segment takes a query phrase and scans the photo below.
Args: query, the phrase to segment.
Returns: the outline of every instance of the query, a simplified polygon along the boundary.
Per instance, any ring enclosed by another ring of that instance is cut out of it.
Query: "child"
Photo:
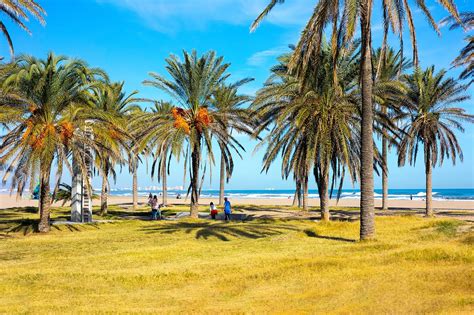
[[[218,215],[218,211],[216,207],[213,202],[210,202],[210,210],[211,218],[215,220],[216,218],[217,213]]]

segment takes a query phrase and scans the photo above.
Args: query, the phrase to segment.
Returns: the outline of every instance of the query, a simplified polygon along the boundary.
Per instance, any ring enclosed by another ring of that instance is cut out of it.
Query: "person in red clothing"
[[[218,215],[218,211],[216,207],[212,201],[210,204],[210,210],[211,218],[215,220],[216,218],[217,213]]]

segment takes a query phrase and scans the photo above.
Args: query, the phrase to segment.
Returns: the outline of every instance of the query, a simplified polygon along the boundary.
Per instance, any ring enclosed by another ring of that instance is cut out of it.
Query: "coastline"
[[[260,198],[230,198],[231,204],[236,205],[288,206],[292,205],[292,199],[284,198],[270,198],[266,199]],[[433,200],[433,205],[434,209],[451,210],[474,210],[474,200],[456,200]],[[0,194],[0,209],[4,209],[18,207],[38,207],[38,201],[27,198],[17,199],[15,195]],[[425,201],[421,200],[403,200],[391,199],[389,202],[389,209],[423,209],[425,206]],[[345,199],[340,199],[337,204],[335,199],[330,199],[330,207],[358,207],[360,202],[359,198],[347,198]],[[120,204],[126,207],[131,206],[132,202],[132,197],[128,196],[115,196],[111,195],[108,199],[109,204],[114,205]],[[168,197],[168,203],[181,205],[185,204],[189,204],[189,200],[179,199]],[[219,198],[208,198],[204,197],[200,199],[200,204],[207,205],[211,202],[217,203]],[[309,201],[309,207],[319,207],[319,199],[312,197]],[[141,205],[147,204],[147,197],[139,196],[138,200]],[[375,199],[374,202],[377,208],[381,207],[382,199]],[[100,199],[94,199],[93,206],[100,206]],[[61,206],[61,203],[56,203],[52,206]]]

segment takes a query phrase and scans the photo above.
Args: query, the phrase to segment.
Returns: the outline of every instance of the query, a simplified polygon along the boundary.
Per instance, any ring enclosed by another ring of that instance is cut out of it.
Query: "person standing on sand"
[[[227,197],[225,197],[224,200],[224,207],[225,221],[230,221],[231,219],[230,214],[231,216],[231,203],[229,202]]]
[[[157,220],[158,210],[159,207],[158,200],[157,196],[155,195],[152,200],[151,204],[152,210],[152,220]]]
[[[215,220],[216,218],[216,216],[218,212],[216,207],[213,202],[210,202],[210,210],[211,218]]]

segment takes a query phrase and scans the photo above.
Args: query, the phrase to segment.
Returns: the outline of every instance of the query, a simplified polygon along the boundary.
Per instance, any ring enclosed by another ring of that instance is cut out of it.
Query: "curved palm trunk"
[[[225,162],[224,155],[225,154],[221,153],[220,173],[220,182],[219,201],[219,205],[223,205],[224,201],[225,187],[225,171],[226,173],[225,166]]]
[[[201,149],[200,144],[200,135],[197,135],[197,138],[193,146],[191,157],[192,168],[191,183],[191,195],[190,216],[193,218],[198,218],[199,206],[199,173]]]
[[[304,176],[302,184],[303,192],[303,210],[306,211],[308,210],[308,176]]]
[[[383,190],[382,197],[382,210],[388,210],[388,157],[388,149],[387,140],[385,136],[383,136],[382,141],[382,157],[384,168],[382,172],[382,192]]]
[[[50,178],[51,166],[52,162],[46,162],[41,167],[40,174],[41,178],[40,185],[39,204],[40,220],[38,226],[38,231],[44,233],[50,231],[50,209],[51,205],[50,188]]]
[[[301,198],[302,197],[301,190],[301,182],[300,180],[296,180],[296,187],[294,196],[292,206],[297,206],[299,209],[301,206],[302,201]]]
[[[375,222],[374,199],[373,193],[374,191],[373,168],[374,157],[373,144],[373,115],[372,92],[373,83],[372,74],[371,37],[371,24],[372,0],[362,0],[361,7],[361,36],[362,40],[361,53],[361,78],[362,100],[361,143],[361,181],[360,188],[361,192],[360,207],[361,214],[360,217],[360,240],[375,239]]]
[[[167,204],[167,170],[166,163],[162,163],[164,164],[162,175],[162,194],[163,192],[162,198],[162,202],[163,206],[166,206]]]
[[[108,175],[109,171],[107,166],[104,170],[104,173],[102,177],[102,181],[101,198],[101,203],[100,214],[103,215],[107,214],[108,210],[108,185],[109,187],[108,179]]]
[[[425,165],[426,187],[426,210],[425,214],[427,217],[431,217],[435,215],[434,214],[432,206],[432,165],[431,156],[427,144],[425,144],[424,147],[425,155],[424,153],[425,159]]]
[[[320,200],[321,221],[328,221],[330,220],[329,203],[329,194],[328,190],[329,184],[329,169],[325,166],[321,175],[320,181],[318,184],[318,188]]]
[[[137,169],[137,161],[135,161],[135,163],[133,167],[133,181],[132,185],[133,203],[133,209],[136,210],[138,206],[138,188]]]

